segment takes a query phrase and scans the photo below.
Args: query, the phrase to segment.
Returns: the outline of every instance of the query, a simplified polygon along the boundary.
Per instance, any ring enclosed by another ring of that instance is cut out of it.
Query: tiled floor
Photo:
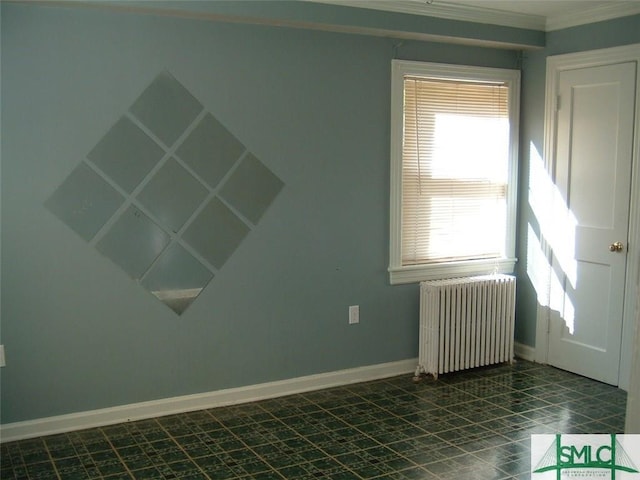
[[[327,479],[528,479],[530,466],[530,434],[536,433],[623,433],[626,396],[621,390],[549,367],[519,361],[512,366],[504,365],[447,375],[413,384],[410,375],[236,406],[189,413],[4,444],[1,448],[1,479]]]

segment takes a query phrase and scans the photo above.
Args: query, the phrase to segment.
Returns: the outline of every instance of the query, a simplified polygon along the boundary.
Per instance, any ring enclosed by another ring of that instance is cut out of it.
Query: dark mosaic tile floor
[[[362,479],[426,480],[437,479],[529,479],[530,435],[536,433],[623,433],[626,396],[621,390],[549,367],[519,361],[512,366],[506,365],[451,374],[413,384],[409,375],[230,407],[201,411],[1,444],[1,479],[288,479],[353,480]]]

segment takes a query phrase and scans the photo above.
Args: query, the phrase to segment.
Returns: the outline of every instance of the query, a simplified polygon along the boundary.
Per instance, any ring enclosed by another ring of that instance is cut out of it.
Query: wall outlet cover
[[[359,307],[358,305],[354,305],[349,307],[349,324],[355,324],[359,323]]]

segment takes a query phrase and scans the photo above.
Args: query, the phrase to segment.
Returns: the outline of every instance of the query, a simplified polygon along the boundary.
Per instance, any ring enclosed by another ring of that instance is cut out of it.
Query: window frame
[[[516,240],[519,119],[520,95],[520,70],[399,60],[392,60],[391,78],[390,207],[390,251],[388,272],[391,284],[415,283],[425,280],[446,278],[493,273],[512,273],[516,264],[515,252]],[[404,124],[404,76],[417,76],[437,79],[498,82],[504,82],[509,88],[508,98],[510,131],[509,166],[506,201],[507,205],[507,218],[505,246],[505,255],[499,258],[440,262],[415,265],[402,265],[402,155]]]

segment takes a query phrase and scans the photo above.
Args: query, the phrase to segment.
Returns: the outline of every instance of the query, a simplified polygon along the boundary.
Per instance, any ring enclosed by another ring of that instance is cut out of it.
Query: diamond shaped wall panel
[[[164,150],[128,118],[122,117],[97,144],[88,155],[89,159],[112,180],[126,192],[131,193],[165,154]]]
[[[187,229],[183,235],[184,240],[209,262],[217,268],[221,268],[249,232],[249,228],[227,207],[218,198],[213,198]]]
[[[174,243],[165,250],[149,271],[142,283],[149,291],[173,310],[180,314],[190,305],[209,282],[214,275],[187,251],[179,245]]]
[[[245,150],[244,146],[219,122],[210,114],[206,114],[193,131],[175,153],[200,176],[211,188],[215,188],[218,184],[239,158]]]
[[[169,236],[141,211],[131,205],[97,244],[97,249],[127,272],[134,279],[140,279],[169,242]]]
[[[124,201],[122,196],[95,172],[82,162],[71,173],[46,202],[45,206],[53,213],[86,241],[90,241],[104,224],[108,221]]]
[[[173,159],[169,159],[154,175],[137,197],[141,204],[147,208],[161,223],[165,227],[176,234],[204,200],[209,191],[183,167]]]
[[[132,105],[130,111],[153,133],[168,147],[171,147],[193,121],[203,108],[199,101],[192,96],[190,92],[171,75],[165,72],[159,75],[155,79]]]
[[[283,182],[267,168],[254,156],[250,154],[245,157],[234,171],[221,190],[220,196],[254,224],[258,223],[263,214],[283,187]]]
[[[204,111],[199,101],[169,73],[165,72],[156,77],[133,103],[130,109],[98,142],[84,160],[54,192],[44,204],[50,211],[177,314],[183,313],[233,254],[285,185],[229,131],[210,113]]]

